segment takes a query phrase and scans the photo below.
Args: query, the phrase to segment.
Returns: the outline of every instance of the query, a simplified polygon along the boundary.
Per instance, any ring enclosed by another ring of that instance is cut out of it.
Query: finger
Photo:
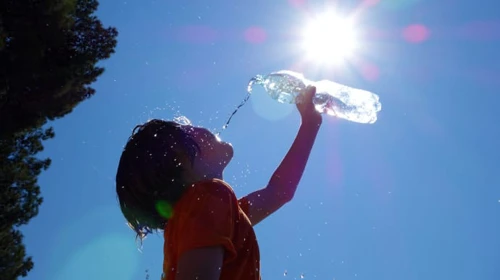
[[[316,94],[316,87],[311,85],[307,87],[308,91],[311,91],[313,95],[315,92]]]
[[[309,101],[312,100],[312,99],[316,92],[316,87],[312,86],[308,86],[305,91],[304,96],[305,94],[305,100]]]
[[[303,103],[304,102],[308,103],[312,102],[312,99],[314,95],[316,92],[316,88],[313,86],[307,86],[306,88],[302,90],[300,95],[298,96],[297,97],[297,104]]]

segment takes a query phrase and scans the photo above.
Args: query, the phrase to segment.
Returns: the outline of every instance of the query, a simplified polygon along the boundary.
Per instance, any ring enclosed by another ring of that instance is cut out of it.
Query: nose
[[[217,137],[209,130],[205,128],[201,127],[191,127],[186,131],[190,131],[188,133],[193,136],[193,137],[202,141],[213,141],[217,140]]]

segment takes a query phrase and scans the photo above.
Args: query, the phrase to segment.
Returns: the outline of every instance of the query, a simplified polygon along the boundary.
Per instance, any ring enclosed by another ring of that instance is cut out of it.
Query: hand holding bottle
[[[302,123],[306,123],[311,125],[315,125],[319,126],[322,122],[322,117],[320,112],[316,109],[314,104],[313,99],[316,93],[316,88],[313,86],[309,86],[304,89],[300,95],[300,102],[297,102],[296,105],[297,108],[300,113],[302,119]]]

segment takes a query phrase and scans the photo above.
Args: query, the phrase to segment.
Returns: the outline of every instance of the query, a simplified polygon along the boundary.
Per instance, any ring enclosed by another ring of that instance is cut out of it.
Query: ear
[[[185,178],[185,181],[189,181],[189,179],[193,177],[194,173],[195,163],[185,152],[180,152],[176,157],[176,162],[179,166],[180,170],[182,170],[182,177]]]

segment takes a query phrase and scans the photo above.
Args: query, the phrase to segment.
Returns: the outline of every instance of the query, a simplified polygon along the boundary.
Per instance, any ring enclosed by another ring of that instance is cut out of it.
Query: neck
[[[218,179],[223,180],[223,176],[222,172],[215,172],[213,173],[208,173],[202,176],[200,176],[204,179]]]
[[[193,176],[190,176],[190,180],[192,184],[193,183],[206,180],[216,179],[223,180],[223,176],[222,172],[209,172],[211,173],[207,173],[197,174]]]

